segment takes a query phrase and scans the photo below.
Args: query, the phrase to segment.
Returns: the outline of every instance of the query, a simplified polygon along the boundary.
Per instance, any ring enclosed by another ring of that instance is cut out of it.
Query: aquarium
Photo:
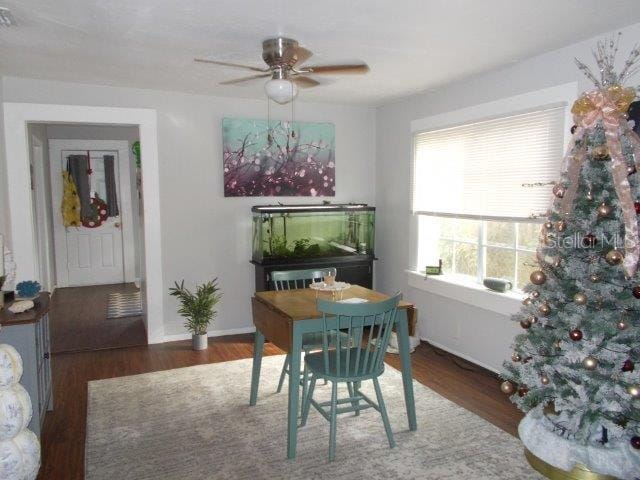
[[[370,207],[365,204],[324,204],[322,205],[298,205],[256,206],[252,207],[253,219],[253,250],[252,261],[262,263],[287,259],[308,259],[334,257],[366,256],[374,257],[375,207]]]

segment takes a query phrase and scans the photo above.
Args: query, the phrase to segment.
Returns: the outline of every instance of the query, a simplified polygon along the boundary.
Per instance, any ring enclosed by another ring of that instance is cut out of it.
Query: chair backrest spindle
[[[324,277],[330,275],[335,277],[338,270],[334,267],[328,267],[330,268],[316,269],[295,270],[277,271],[273,271],[270,273],[271,285],[274,290],[279,290],[302,289],[308,287],[309,284],[316,281],[322,281]]]
[[[318,299],[317,309],[323,314],[323,352],[325,371],[329,375],[352,377],[360,377],[370,375],[380,371],[388,345],[395,320],[397,311],[397,305],[401,297],[400,292],[387,300],[375,303],[349,304]],[[329,342],[329,338],[333,341],[333,345]]]

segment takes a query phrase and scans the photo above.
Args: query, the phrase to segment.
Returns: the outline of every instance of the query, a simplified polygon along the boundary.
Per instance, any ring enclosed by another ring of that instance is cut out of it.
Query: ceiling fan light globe
[[[265,83],[264,89],[267,96],[277,103],[284,105],[292,101],[297,95],[298,89],[294,82],[286,79],[271,79]]]

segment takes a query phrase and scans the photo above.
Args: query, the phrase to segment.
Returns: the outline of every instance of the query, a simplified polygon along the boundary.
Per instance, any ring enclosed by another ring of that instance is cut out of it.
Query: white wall
[[[223,198],[221,125],[222,117],[265,118],[267,109],[266,101],[210,97],[160,91],[76,84],[10,77],[4,77],[4,102],[20,102],[150,108],[157,109],[159,145],[164,284],[165,293],[175,280],[186,279],[187,283],[200,282],[219,275],[224,296],[214,330],[246,329],[252,326],[249,300],[253,290],[253,267],[249,262],[251,255],[251,218],[250,207],[254,204],[274,202],[306,202],[310,198]],[[336,129],[336,197],[330,200],[343,202],[352,201],[375,202],[375,109],[297,102],[296,107],[296,120],[334,122]],[[174,335],[184,332],[175,300],[167,294],[165,298],[165,335]],[[275,114],[285,119],[290,110],[285,108]]]
[[[8,204],[8,194],[7,177],[5,157],[4,140],[4,117],[2,103],[4,101],[3,94],[3,86],[1,81],[0,83],[0,232],[4,237],[6,246],[10,248],[11,243],[10,224]]]
[[[405,298],[416,303],[420,314],[420,330],[423,337],[497,370],[508,356],[513,335],[521,331],[505,316],[409,287],[404,269],[411,268],[408,247],[410,211],[409,184],[412,141],[410,127],[410,121],[577,80],[581,91],[593,88],[574,65],[574,56],[592,65],[591,49],[602,36],[538,56],[506,68],[447,85],[423,94],[412,96],[396,103],[379,107],[376,112],[377,151],[376,174],[377,236],[376,250],[379,258],[376,271],[377,287],[383,291],[391,292],[399,288],[405,292]],[[624,29],[620,50],[625,57],[618,60],[621,65],[632,47],[640,38],[640,23]],[[636,85],[640,80],[635,77],[629,84]]]

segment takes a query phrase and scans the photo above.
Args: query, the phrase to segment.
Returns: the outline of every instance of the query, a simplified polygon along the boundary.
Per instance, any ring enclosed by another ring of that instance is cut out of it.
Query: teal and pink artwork
[[[333,123],[294,122],[244,119],[224,118],[222,125],[224,180],[224,197],[245,196],[310,196],[315,197],[335,195],[335,128]]]

